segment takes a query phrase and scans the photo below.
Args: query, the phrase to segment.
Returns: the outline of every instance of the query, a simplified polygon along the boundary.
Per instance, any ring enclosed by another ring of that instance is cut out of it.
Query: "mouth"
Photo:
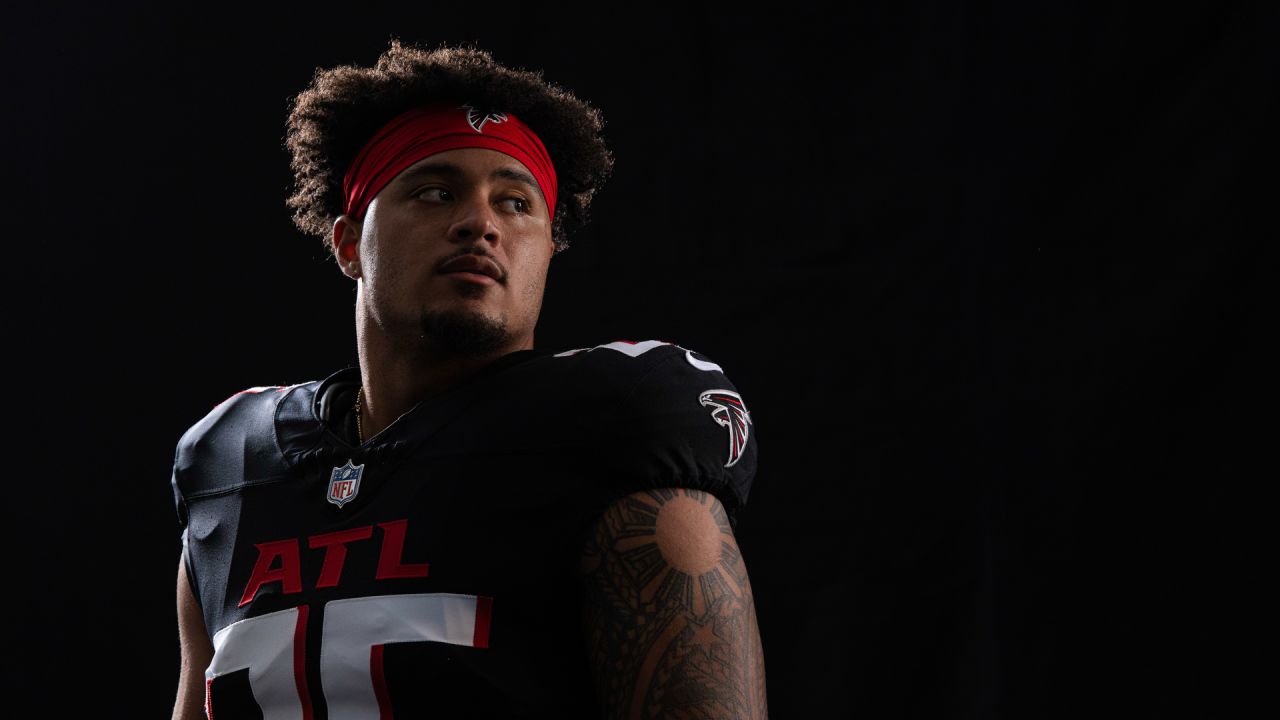
[[[438,272],[466,282],[487,285],[491,285],[505,282],[505,274],[496,262],[484,256],[471,254],[466,254],[449,259],[439,266]]]

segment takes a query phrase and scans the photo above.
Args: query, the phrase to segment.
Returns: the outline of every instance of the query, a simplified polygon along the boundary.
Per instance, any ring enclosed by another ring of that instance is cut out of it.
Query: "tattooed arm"
[[[714,496],[697,490],[669,489],[634,493],[611,506],[597,524],[584,550],[582,564],[585,580],[584,628],[598,693],[606,718],[767,718],[763,654],[747,572],[723,506]]]

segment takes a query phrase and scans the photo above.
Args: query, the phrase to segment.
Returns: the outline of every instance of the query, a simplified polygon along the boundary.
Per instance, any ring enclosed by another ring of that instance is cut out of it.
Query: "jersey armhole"
[[[184,529],[182,536],[183,540],[182,557],[187,581],[193,596],[201,607],[203,607],[198,580],[194,572],[194,566],[192,562],[187,537],[188,529]]]

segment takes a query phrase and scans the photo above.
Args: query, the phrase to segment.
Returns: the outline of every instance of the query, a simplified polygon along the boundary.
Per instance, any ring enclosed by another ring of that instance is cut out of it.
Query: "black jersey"
[[[611,502],[638,490],[681,486],[709,491],[721,501],[732,519],[745,502],[756,466],[755,435],[746,405],[717,364],[674,344],[619,342],[555,355],[529,350],[506,355],[458,386],[423,401],[364,444],[355,444],[349,414],[361,378],[353,367],[318,383],[245,390],[221,404],[181,438],[173,478],[188,575],[216,651],[206,676],[212,718],[595,717],[597,711],[581,626],[579,559],[591,525]]]

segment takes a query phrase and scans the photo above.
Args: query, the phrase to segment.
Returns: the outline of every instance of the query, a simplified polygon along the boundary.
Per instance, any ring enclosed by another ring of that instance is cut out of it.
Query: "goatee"
[[[505,322],[478,313],[451,311],[426,311],[420,317],[420,331],[427,346],[433,355],[456,357],[477,357],[491,354],[505,347],[510,341]]]

